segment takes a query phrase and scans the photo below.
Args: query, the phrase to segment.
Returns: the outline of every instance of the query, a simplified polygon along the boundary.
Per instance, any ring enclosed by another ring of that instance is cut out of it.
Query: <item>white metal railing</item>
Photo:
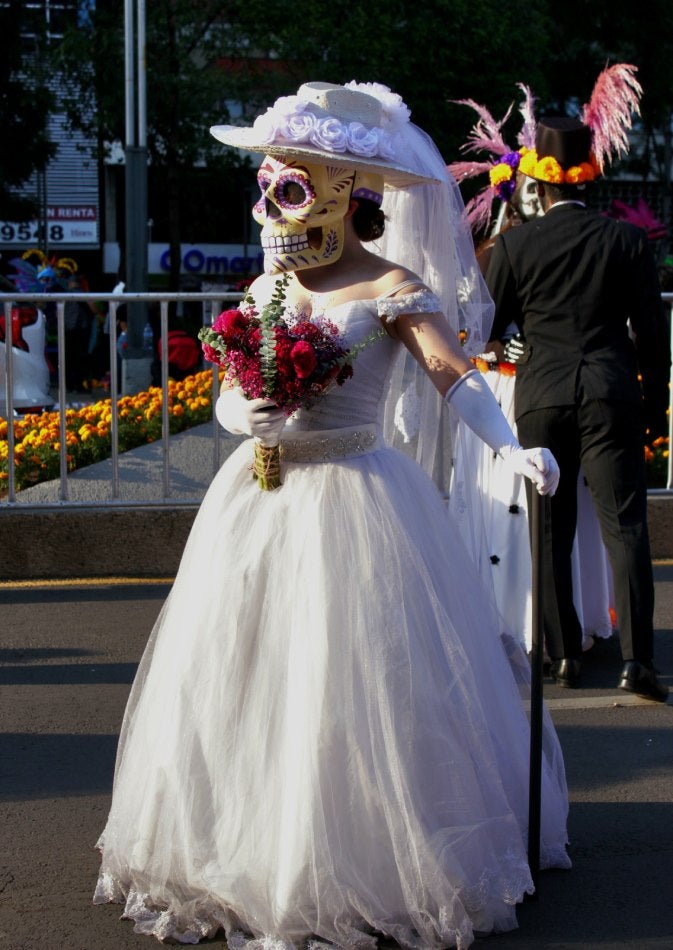
[[[5,328],[5,415],[8,421],[8,467],[7,494],[0,502],[5,507],[18,504],[14,467],[9,461],[14,459],[15,439],[12,421],[14,417],[14,359],[11,311],[14,305],[30,304],[39,309],[47,304],[56,304],[58,365],[58,378],[60,490],[58,502],[31,503],[31,507],[59,508],[65,504],[75,507],[83,503],[69,500],[66,434],[66,394],[65,304],[69,301],[84,302],[103,302],[108,305],[110,380],[109,396],[112,407],[116,407],[120,394],[117,373],[117,312],[123,305],[144,304],[159,304],[160,313],[162,415],[162,498],[155,504],[181,504],[177,499],[171,500],[170,475],[170,441],[168,393],[168,312],[170,303],[201,303],[203,325],[210,324],[225,302],[237,303],[241,298],[241,292],[139,293],[81,293],[56,292],[52,293],[0,293],[0,303],[4,308]],[[111,500],[96,504],[134,506],[134,501],[120,500],[119,449],[119,416],[114,410],[111,414]],[[213,416],[214,451],[213,475],[219,467],[219,428]],[[218,369],[213,366],[213,400],[218,392]]]
[[[31,503],[30,507],[53,508],[65,505],[76,507],[85,504],[69,500],[66,433],[66,363],[64,309],[67,301],[101,301],[107,303],[109,310],[110,399],[112,408],[116,406],[120,395],[116,369],[117,363],[117,311],[122,305],[159,303],[160,314],[162,414],[162,497],[154,503],[160,505],[185,503],[171,497],[170,442],[168,392],[168,310],[171,303],[202,303],[202,325],[209,324],[225,302],[238,302],[241,298],[240,292],[156,293],[134,293],[112,294],[63,292],[35,294],[0,294],[0,304],[4,307],[5,325],[5,409],[8,422],[14,419],[14,400],[13,393],[14,373],[13,332],[11,314],[12,305],[24,303],[36,305],[55,303],[57,316],[58,376],[58,394],[60,438],[60,478],[59,498],[57,502]],[[145,506],[153,502],[120,500],[119,448],[118,415],[113,411],[111,415],[111,500],[96,502],[96,506],[122,505],[126,507]],[[17,499],[14,465],[8,464],[7,494],[0,502],[0,508],[20,504]],[[220,468],[220,430],[213,413],[213,475]],[[669,452],[666,488],[649,490],[652,495],[669,494],[673,489],[673,459]],[[15,439],[13,425],[8,424],[8,460],[14,460]],[[218,370],[213,366],[213,403],[218,393]],[[673,293],[662,293],[662,300],[671,307],[673,321]],[[669,446],[673,446],[673,412],[669,412]],[[670,394],[673,401],[673,335],[672,331]]]

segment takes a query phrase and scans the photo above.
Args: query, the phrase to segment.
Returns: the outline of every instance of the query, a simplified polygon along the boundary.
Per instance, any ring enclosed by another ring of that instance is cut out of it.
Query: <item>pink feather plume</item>
[[[631,223],[645,230],[650,240],[656,240],[667,235],[666,225],[656,217],[647,203],[640,197],[635,206],[631,206],[618,199],[613,200],[609,211],[604,213],[608,216]]]
[[[523,123],[520,131],[517,137],[517,141],[520,147],[524,147],[530,149],[534,149],[535,145],[536,132],[537,124],[534,113],[534,107],[535,99],[531,90],[528,86],[522,83],[518,83],[517,86],[524,94],[524,99],[520,106],[519,111],[523,119]]]
[[[627,132],[632,127],[632,114],[640,114],[639,102],[643,89],[635,77],[638,68],[632,65],[620,63],[603,70],[595,83],[589,103],[583,106],[582,121],[591,129],[594,155],[602,171],[606,161],[611,161],[614,155],[619,156],[628,152],[629,144]]]
[[[472,151],[476,152],[483,151],[502,156],[511,150],[502,138],[501,129],[509,117],[512,109],[511,105],[500,122],[495,119],[487,108],[480,105],[470,98],[461,100],[453,100],[456,104],[467,105],[477,112],[479,119],[470,132],[466,143],[461,147],[463,151]]]
[[[490,224],[492,214],[493,196],[490,188],[485,188],[468,201],[465,207],[466,214],[473,234],[487,230]]]
[[[447,169],[459,184],[465,179],[474,177],[488,172],[493,165],[493,162],[461,161],[447,164]]]

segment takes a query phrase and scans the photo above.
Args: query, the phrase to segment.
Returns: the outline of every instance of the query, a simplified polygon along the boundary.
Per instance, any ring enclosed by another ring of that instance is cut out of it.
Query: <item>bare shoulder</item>
[[[382,266],[381,271],[376,280],[377,290],[376,296],[390,294],[394,296],[405,294],[425,287],[423,281],[412,271],[400,265],[381,259]]]

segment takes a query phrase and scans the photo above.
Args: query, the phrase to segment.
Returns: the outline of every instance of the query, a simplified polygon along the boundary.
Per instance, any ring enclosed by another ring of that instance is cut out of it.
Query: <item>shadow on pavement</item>
[[[118,735],[99,735],[3,733],[0,737],[0,801],[24,801],[108,793],[111,787]]]

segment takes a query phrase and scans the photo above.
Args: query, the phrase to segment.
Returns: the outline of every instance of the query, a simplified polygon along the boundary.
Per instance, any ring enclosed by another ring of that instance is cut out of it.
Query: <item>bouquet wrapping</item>
[[[327,319],[287,321],[285,314],[285,293],[289,277],[287,273],[277,280],[270,301],[259,310],[250,294],[246,294],[239,308],[225,311],[218,316],[210,327],[203,327],[199,333],[205,358],[224,368],[224,382],[240,388],[247,399],[269,398],[288,416],[301,407],[307,408],[333,384],[342,385],[353,373],[351,363],[358,351],[371,340],[351,348],[346,344],[338,328]],[[280,444],[264,445],[255,438],[253,474],[262,490],[273,490],[280,486]]]

